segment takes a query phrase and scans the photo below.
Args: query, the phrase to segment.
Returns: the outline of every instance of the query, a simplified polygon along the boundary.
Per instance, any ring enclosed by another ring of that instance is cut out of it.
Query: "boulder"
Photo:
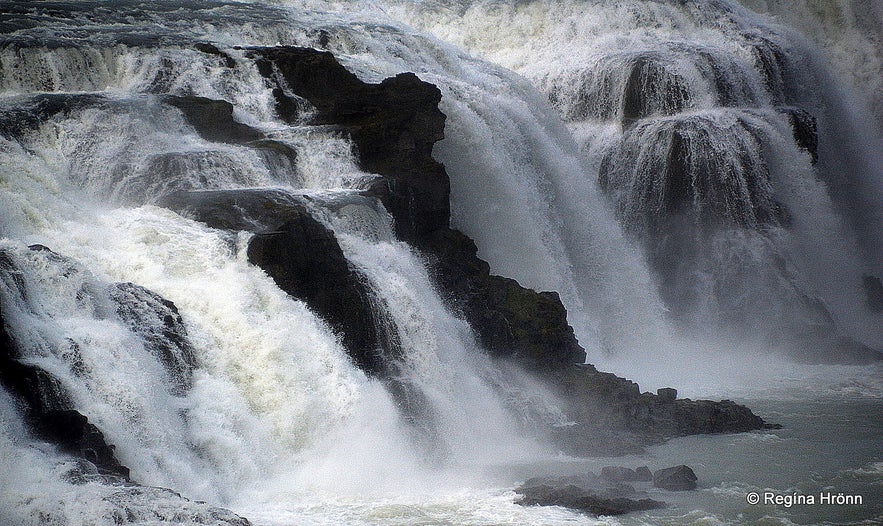
[[[514,490],[519,496],[515,503],[525,506],[541,505],[546,506],[561,506],[595,515],[619,515],[635,511],[640,511],[664,507],[665,503],[648,498],[646,493],[636,491],[633,487],[627,484],[613,483],[589,473],[584,475],[557,477],[541,477],[530,479]]]
[[[636,477],[635,481],[644,482],[652,482],[653,478],[653,475],[648,466],[641,466],[635,469]]]
[[[393,346],[383,346],[376,327],[382,326],[372,305],[371,292],[358,273],[351,268],[333,232],[311,214],[303,199],[282,190],[235,190],[176,192],[160,200],[161,205],[205,223],[213,228],[254,232],[247,250],[249,261],[264,270],[283,291],[305,302],[340,335],[345,348],[355,363],[369,374],[387,377],[392,359],[387,354],[397,351]]]
[[[641,393],[638,384],[612,374],[599,371],[589,364],[571,366],[555,371],[550,383],[567,403],[564,409],[570,419],[579,424],[560,429],[555,433],[560,447],[569,454],[628,454],[640,450],[642,445],[657,443],[671,437],[705,433],[742,432],[767,428],[768,424],[745,407],[728,400],[719,401],[682,399],[673,400],[649,393]]]
[[[685,465],[680,465],[658,470],[653,474],[653,486],[659,488],[674,491],[684,491],[696,489],[696,484],[697,478],[692,469]]]
[[[133,333],[138,334],[146,349],[153,353],[167,369],[174,394],[182,394],[192,386],[192,370],[196,365],[193,350],[183,320],[174,303],[141,286],[126,282],[112,284],[109,288],[109,296],[117,305],[116,311],[121,320],[125,322]]]
[[[567,313],[557,294],[553,292],[537,292],[521,286],[517,281],[490,274],[489,265],[477,257],[477,247],[470,238],[457,230],[442,228],[419,240],[416,245],[426,254],[426,258],[440,289],[448,292],[455,309],[463,313],[477,335],[484,348],[494,356],[509,358],[533,371],[548,371],[572,364],[581,363],[585,360],[585,352],[579,344],[567,319]]]
[[[375,327],[369,290],[349,265],[333,233],[304,210],[292,211],[285,222],[277,226],[274,231],[256,233],[248,245],[248,260],[265,270],[284,292],[303,300],[341,335],[344,345],[356,363],[367,372],[377,374],[382,372],[386,364]]]

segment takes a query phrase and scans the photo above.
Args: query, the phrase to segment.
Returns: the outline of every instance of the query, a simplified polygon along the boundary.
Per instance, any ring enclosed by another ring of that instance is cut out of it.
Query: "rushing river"
[[[883,347],[883,314],[874,307],[874,280],[883,276],[883,166],[880,5],[872,1],[802,2],[796,15],[783,2],[711,0],[363,1],[218,2],[17,1],[0,6],[0,284],[3,320],[27,364],[51,373],[70,405],[98,426],[139,485],[173,490],[192,502],[158,489],[126,491],[96,479],[71,481],[72,459],[30,435],[19,401],[0,389],[0,525],[213,524],[203,504],[227,508],[260,526],[341,525],[702,525],[883,524],[883,370],[877,365],[834,365],[866,361]],[[558,292],[588,361],[653,390],[671,385],[687,398],[734,399],[781,428],[742,434],[680,437],[627,458],[566,457],[530,424],[568,425],[555,398],[541,382],[489,360],[468,323],[447,304],[421,254],[394,236],[388,211],[358,193],[373,176],[360,170],[353,144],[336,129],[279,119],[274,94],[245,48],[281,45],[326,48],[363,81],[375,83],[406,70],[439,87],[446,134],[432,152],[451,176],[451,223],[473,238],[492,271],[534,289]],[[425,404],[427,420],[403,418],[394,392],[353,364],[339,335],[305,303],[289,296],[246,255],[251,234],[217,229],[156,205],[172,190],[240,190],[257,188],[294,195],[337,240],[348,264],[357,269],[401,354],[397,379]],[[563,508],[517,506],[513,488],[531,476],[577,473],[610,465],[659,467],[690,464],[700,479],[697,491],[677,493],[643,487],[667,508],[599,519]],[[206,139],[168,96],[227,100],[236,120],[267,136],[273,148]],[[163,299],[174,303],[189,344],[168,336],[174,317]],[[159,341],[170,354],[161,360],[150,348]]]

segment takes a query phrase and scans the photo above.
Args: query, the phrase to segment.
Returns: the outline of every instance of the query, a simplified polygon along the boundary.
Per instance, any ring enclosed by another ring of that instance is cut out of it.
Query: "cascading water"
[[[586,465],[554,457],[541,429],[570,426],[558,399],[538,381],[484,356],[470,327],[435,288],[422,254],[394,238],[391,218],[377,201],[357,193],[375,177],[360,170],[354,145],[334,126],[307,125],[315,108],[298,98],[298,123],[282,124],[273,91],[248,55],[250,46],[297,45],[328,49],[363,80],[374,82],[410,70],[441,89],[446,138],[433,149],[451,176],[452,223],[473,237],[493,271],[536,289],[558,291],[590,360],[617,362],[656,384],[680,377],[663,368],[687,369],[692,395],[706,388],[753,397],[733,388],[783,376],[788,390],[806,373],[839,403],[855,396],[879,413],[879,370],[797,369],[776,363],[762,376],[737,359],[699,380],[683,347],[717,347],[759,331],[749,346],[775,347],[769,336],[811,334],[797,343],[819,355],[881,344],[879,315],[865,311],[860,275],[883,275],[879,134],[838,86],[822,59],[796,34],[731,2],[325,2],[287,2],[290,6],[224,2],[162,2],[19,2],[4,15],[0,71],[0,289],[3,320],[23,353],[22,362],[52,374],[58,409],[76,409],[101,431],[140,486],[121,485],[32,436],[16,399],[0,388],[0,524],[236,523],[224,505],[262,525],[325,524],[595,524],[597,520],[562,509],[515,507],[509,488],[540,464],[568,472]],[[394,378],[378,379],[356,368],[337,329],[248,261],[250,234],[208,225],[156,205],[173,191],[271,189],[297,201],[334,234],[350,267],[365,282]],[[779,435],[765,433],[735,438],[740,478],[708,470],[701,509],[679,500],[671,512],[636,516],[632,523],[765,520],[741,509],[744,491],[764,487],[750,478],[749,452]],[[880,475],[873,430],[843,448],[847,474],[797,463],[792,476],[857,483]],[[497,63],[491,64],[396,20],[406,21]],[[862,417],[849,412],[830,427],[837,433],[856,425]],[[665,449],[635,462],[683,461]],[[772,411],[794,425],[791,406],[771,404]],[[229,118],[239,123],[219,137],[217,122]],[[677,331],[685,326],[700,342],[688,343]],[[194,108],[213,117],[201,124],[192,118]],[[766,487],[792,488],[780,476]],[[881,512],[855,512],[858,522]]]
[[[336,335],[303,304],[288,297],[244,257],[247,236],[213,229],[150,205],[162,195],[181,190],[283,186],[313,193],[320,201],[371,177],[356,168],[349,143],[330,130],[281,126],[272,114],[272,97],[253,65],[245,61],[222,70],[212,54],[143,42],[143,47],[73,42],[64,35],[59,48],[7,47],[3,59],[4,80],[5,106],[3,235],[16,240],[4,241],[3,315],[26,363],[38,366],[57,379],[70,407],[86,415],[117,448],[116,454],[141,484],[174,488],[189,497],[250,508],[249,487],[275,480],[307,492],[352,485],[352,492],[368,486],[400,488],[405,476],[423,472],[421,447],[431,447],[446,465],[490,464],[542,454],[545,447],[519,434],[518,411],[530,413],[531,397],[544,398],[543,390],[510,374],[505,378],[469,349],[477,346],[468,325],[453,316],[435,292],[421,261],[406,245],[393,239],[386,215],[371,202],[346,205],[337,219],[323,219],[336,230],[350,263],[365,275],[402,348],[401,379],[426,401],[434,444],[416,444],[389,392],[351,365]],[[101,486],[98,478],[81,487],[54,480],[51,469],[40,472],[11,459],[29,444],[6,403],[4,415],[11,423],[4,437],[4,458],[22,481],[13,489],[4,486],[4,521],[66,523],[114,520],[121,512],[140,520],[164,518],[164,494],[147,492],[139,499]],[[238,120],[258,127],[272,139],[262,141],[237,128],[242,136],[216,138],[187,121],[188,105],[209,103],[192,95],[232,100]],[[256,21],[263,8],[224,5],[232,31],[240,16]],[[179,512],[182,520],[197,520],[211,512],[196,504]],[[89,16],[70,6],[69,21],[95,23]],[[540,418],[560,418],[553,407],[538,405]],[[38,503],[26,497],[48,482],[48,490]],[[166,3],[155,11],[134,10],[149,19],[162,16]],[[377,224],[371,229],[351,218],[367,215]],[[166,320],[180,312],[181,319],[173,332]],[[34,465],[55,459],[47,449]],[[91,511],[77,500],[102,502]],[[52,250],[24,246],[32,241],[51,246]],[[147,32],[146,40],[176,36]],[[239,33],[237,43],[255,41]],[[145,302],[159,310],[143,313]],[[321,443],[333,436],[333,448]]]
[[[666,306],[682,327],[710,344],[720,335],[730,333],[749,348],[778,348],[799,359],[814,361],[863,360],[862,344],[878,350],[883,343],[878,314],[869,308],[862,281],[881,275],[883,196],[880,129],[863,114],[866,101],[850,95],[817,50],[799,34],[733,2],[572,2],[464,2],[391,3],[390,12],[523,74],[543,91],[564,117],[584,154],[582,164],[589,178],[598,178],[625,229],[642,245]],[[846,29],[840,39],[858,45],[874,37],[874,22]],[[857,6],[844,1],[832,8],[846,25]],[[555,206],[561,224],[570,225],[582,221],[565,207]],[[875,101],[873,80],[858,81]],[[644,341],[635,346],[645,354],[659,345]],[[821,31],[830,48],[841,40]],[[807,27],[814,16],[809,8],[802,16]]]

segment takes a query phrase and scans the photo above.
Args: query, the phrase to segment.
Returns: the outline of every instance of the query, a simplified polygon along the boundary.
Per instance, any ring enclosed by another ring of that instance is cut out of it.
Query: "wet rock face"
[[[794,107],[784,107],[779,110],[786,114],[792,129],[794,141],[801,148],[810,154],[812,164],[818,163],[818,137],[817,120],[813,115],[802,109]]]
[[[333,233],[307,213],[292,213],[287,220],[272,232],[257,233],[249,243],[248,252],[249,261],[265,270],[276,282],[280,288],[295,297],[303,299],[342,336],[344,345],[356,363],[369,373],[377,374],[387,369],[374,324],[368,290],[351,269]]]
[[[183,96],[165,95],[162,100],[167,104],[178,108],[200,136],[209,141],[241,144],[265,138],[264,134],[254,128],[238,122],[233,117],[233,105],[227,101],[211,99],[199,96]]]
[[[472,240],[457,230],[442,229],[424,238],[418,246],[429,254],[428,261],[440,284],[440,288],[451,293],[455,305],[468,319],[484,347],[495,356],[511,358],[531,370],[547,370],[585,361],[585,351],[579,345],[572,329],[567,322],[566,311],[555,292],[537,292],[520,286],[516,280],[491,275],[488,264],[477,257],[477,248]]]
[[[129,327],[131,331],[139,335],[146,348],[154,354],[162,362],[169,374],[173,394],[182,394],[191,387],[193,369],[196,365],[193,350],[182,318],[174,304],[157,294],[143,287],[128,282],[111,284],[109,292],[110,296],[117,304],[117,314]]]
[[[389,373],[390,357],[386,356],[376,328],[378,324],[371,303],[369,289],[351,268],[333,232],[312,216],[303,203],[290,194],[277,190],[228,190],[224,191],[176,192],[165,197],[160,204],[218,229],[254,232],[247,251],[249,261],[267,272],[282,290],[294,297],[303,300],[341,336],[344,345],[354,362],[367,372],[384,377]]]
[[[58,445],[61,450],[89,461],[102,472],[118,475],[125,478],[129,477],[129,469],[121,464],[114,455],[114,446],[108,444],[102,432],[83,415],[72,409],[69,398],[62,385],[54,376],[38,367],[22,363],[15,343],[7,331],[0,303],[0,385],[21,401],[24,407],[26,419],[35,435]]]
[[[372,194],[379,198],[395,218],[398,237],[407,241],[448,225],[450,214],[448,178],[443,166],[431,157],[433,144],[443,138],[445,116],[437,109],[442,93],[433,85],[422,81],[412,73],[402,73],[377,84],[364,83],[338,63],[331,53],[304,48],[290,47],[251,48],[247,55],[255,59],[259,70],[275,87],[277,110],[282,118],[291,122],[297,120],[298,103],[286,93],[292,93],[308,101],[318,111],[309,121],[315,124],[331,124],[339,126],[350,135],[358,150],[358,156],[364,170],[382,175],[371,188]]]
[[[698,434],[752,431],[771,427],[747,408],[728,400],[719,401],[680,399],[673,399],[670,391],[661,388],[662,394],[641,393],[638,384],[612,374],[598,371],[594,366],[586,364],[573,366],[556,371],[554,384],[568,404],[566,411],[576,425],[557,430],[557,440],[570,454],[617,455],[640,452],[644,445],[661,442],[670,437]]]
[[[285,93],[294,93],[317,108],[311,123],[338,125],[352,137],[364,169],[382,175],[368,189],[367,194],[378,198],[394,218],[397,235],[426,253],[440,287],[451,295],[452,301],[470,322],[484,347],[494,355],[511,357],[533,369],[545,369],[584,361],[585,355],[566,320],[566,311],[555,293],[539,293],[522,287],[514,280],[490,275],[488,264],[478,259],[476,246],[467,236],[449,228],[449,180],[443,166],[431,157],[433,143],[443,138],[445,116],[437,109],[441,94],[435,86],[421,81],[411,73],[400,74],[377,84],[364,83],[340,65],[330,53],[291,47],[251,48],[247,54],[255,59],[264,76],[278,84],[280,75],[285,83],[276,85],[277,110],[283,118],[292,121],[303,116],[293,111],[299,104]]]

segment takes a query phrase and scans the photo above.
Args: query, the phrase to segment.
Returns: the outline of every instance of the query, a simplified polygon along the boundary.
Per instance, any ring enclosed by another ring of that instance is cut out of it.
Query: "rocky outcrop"
[[[255,59],[260,72],[273,84],[279,116],[291,122],[304,116],[295,113],[299,105],[288,93],[293,93],[309,102],[317,110],[308,120],[314,124],[332,124],[340,127],[353,139],[363,170],[382,175],[371,186],[370,193],[378,197],[396,220],[396,233],[402,240],[410,241],[448,225],[450,215],[449,196],[449,181],[442,164],[434,160],[431,155],[433,144],[443,138],[445,116],[437,109],[442,93],[433,85],[422,81],[412,73],[402,73],[377,84],[364,83],[339,64],[332,54],[312,49],[292,47],[250,48],[246,54]]]
[[[697,477],[691,468],[685,465],[680,465],[658,470],[653,474],[653,486],[659,488],[674,491],[687,491],[696,489]]]
[[[165,95],[162,100],[167,104],[178,108],[201,137],[208,141],[242,144],[265,138],[263,133],[250,126],[240,123],[233,118],[233,105],[227,101],[211,99],[199,96],[183,96]]]
[[[446,291],[455,307],[465,315],[485,348],[494,356],[510,358],[532,371],[549,371],[571,364],[585,362],[585,351],[578,343],[572,328],[568,323],[566,310],[555,292],[538,292],[522,287],[514,280],[490,274],[489,265],[477,257],[477,247],[471,239],[457,230],[444,228],[420,239],[417,246],[427,254],[427,260],[436,277],[440,289]]]
[[[620,515],[631,512],[662,508],[666,503],[648,498],[645,492],[637,491],[634,486],[589,473],[585,474],[557,477],[539,477],[530,479],[514,490],[519,496],[515,503],[526,506],[540,505],[545,506],[561,506],[595,515]]]
[[[159,201],[161,205],[205,223],[213,228],[254,232],[247,251],[249,261],[267,272],[282,290],[294,297],[303,300],[341,336],[341,340],[354,362],[366,372],[383,377],[389,376],[391,360],[377,330],[379,323],[375,318],[377,310],[372,308],[371,292],[360,277],[350,266],[333,232],[312,216],[303,200],[279,190],[230,190],[216,191],[176,192]]]
[[[787,116],[792,129],[793,137],[796,144],[810,154],[812,164],[818,163],[818,139],[817,120],[813,115],[802,109],[794,107],[785,107],[778,110],[782,112]]]
[[[161,205],[204,223],[213,228],[254,233],[247,250],[248,261],[264,270],[288,294],[303,301],[339,335],[346,351],[356,365],[385,384],[402,410],[403,417],[414,424],[413,430],[431,436],[433,415],[420,390],[411,385],[401,370],[402,356],[394,321],[383,318],[386,310],[367,285],[363,277],[350,266],[333,232],[315,217],[307,204],[312,197],[298,196],[280,190],[262,189],[177,192],[167,195],[160,201]],[[365,201],[366,197],[352,196]]]
[[[227,68],[236,68],[236,61],[227,53],[222,51],[216,46],[210,43],[202,42],[194,44],[194,48],[200,52],[218,57]]]
[[[7,331],[0,301],[0,385],[21,402],[27,421],[36,437],[55,443],[61,451],[84,459],[95,465],[100,472],[118,475],[125,478],[129,477],[129,470],[118,461],[114,454],[114,446],[108,444],[102,432],[83,415],[72,408],[69,398],[60,382],[53,376],[39,367],[22,362],[14,340]],[[1,260],[0,265],[6,265]]]
[[[610,373],[600,372],[591,364],[570,366],[556,371],[553,384],[558,390],[562,399],[567,401],[567,414],[577,425],[554,429],[559,443],[567,453],[608,455],[640,452],[645,445],[660,442],[671,437],[695,434],[741,432],[763,429],[771,427],[747,408],[728,400],[721,401],[674,399],[670,390],[662,390],[662,395],[641,392],[638,384]]]
[[[359,366],[370,373],[377,374],[386,371],[389,360],[384,360],[372,314],[370,292],[349,266],[332,232],[307,213],[300,211],[293,213],[275,231],[256,233],[249,244],[248,251],[249,261],[262,268],[274,279],[281,289],[293,296],[304,300],[341,335],[344,345]]]
[[[165,367],[168,372],[173,394],[182,394],[192,386],[192,371],[196,364],[193,350],[182,318],[175,305],[158,294],[138,285],[126,282],[112,284],[109,288],[109,296],[117,305],[116,311],[121,320],[125,322],[133,333],[137,334],[148,350],[154,354]]]
[[[363,169],[383,176],[373,183],[366,193],[379,199],[394,218],[397,236],[425,252],[441,290],[445,291],[454,305],[470,322],[484,347],[494,355],[510,357],[532,369],[547,369],[570,363],[581,363],[586,357],[566,320],[566,311],[554,292],[539,293],[521,286],[514,280],[491,275],[487,263],[479,259],[474,242],[462,233],[449,228],[449,180],[443,166],[431,157],[433,144],[443,138],[445,116],[437,109],[441,94],[435,86],[421,81],[413,74],[404,73],[375,84],[364,83],[338,63],[330,53],[296,47],[250,48],[247,53],[256,59],[261,72],[275,87],[278,113],[289,121],[304,117],[314,124],[331,124],[339,126],[353,139]],[[290,108],[299,107],[292,95],[303,98],[316,108],[316,115],[308,116],[292,113]]]

